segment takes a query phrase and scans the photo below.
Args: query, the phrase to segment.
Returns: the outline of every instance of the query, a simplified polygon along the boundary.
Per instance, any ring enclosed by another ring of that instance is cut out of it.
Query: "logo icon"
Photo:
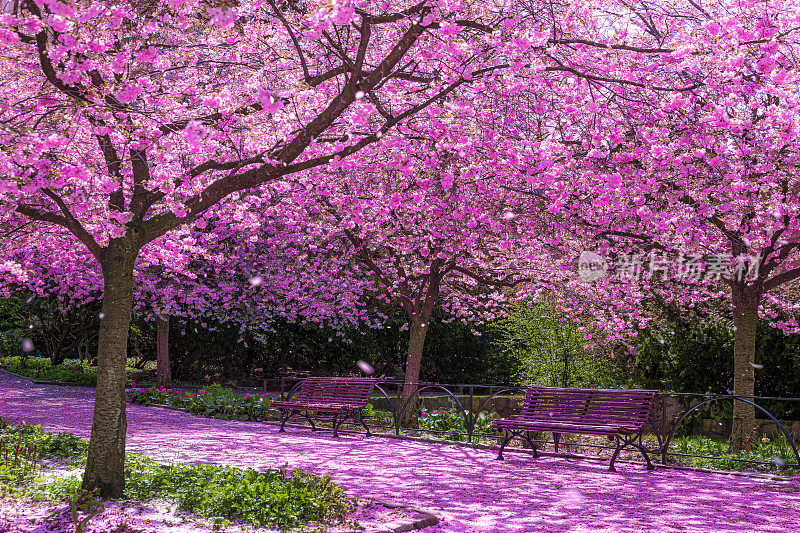
[[[580,255],[578,263],[578,273],[581,281],[588,283],[599,279],[605,277],[608,270],[608,264],[606,260],[595,252],[587,251],[583,251]]]

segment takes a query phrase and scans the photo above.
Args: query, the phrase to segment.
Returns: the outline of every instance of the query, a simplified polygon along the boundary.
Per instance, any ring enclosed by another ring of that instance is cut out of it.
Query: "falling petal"
[[[368,375],[370,375],[374,373],[374,368],[368,363],[362,360],[358,360],[356,364],[362,371]]]
[[[104,313],[100,312],[102,313],[99,313],[98,317],[102,320],[104,317]]]
[[[785,463],[780,457],[776,456],[772,456],[771,459],[777,466],[783,466],[786,464]]]
[[[22,350],[27,353],[28,352],[32,352],[34,349],[34,344],[32,340],[28,338],[26,338],[22,340]]]
[[[583,507],[587,498],[582,493],[577,490],[573,489],[569,489],[563,493],[561,500],[562,506],[567,507]]]
[[[760,364],[752,363],[751,361],[750,365],[755,369],[763,369],[764,365]]]
[[[259,276],[253,276],[248,279],[248,280],[251,286],[256,287],[260,286],[263,282],[263,278]]]

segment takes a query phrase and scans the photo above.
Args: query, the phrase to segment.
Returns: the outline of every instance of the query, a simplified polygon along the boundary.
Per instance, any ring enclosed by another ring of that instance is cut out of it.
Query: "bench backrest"
[[[528,390],[519,419],[530,421],[545,421],[569,423],[613,425],[628,428],[638,429],[646,422],[656,390],[646,390],[600,389],[582,389],[539,387],[533,387]]]
[[[369,401],[372,392],[378,381],[376,378],[315,377],[309,377],[302,381],[297,394],[294,398],[295,401],[304,402],[344,404],[354,407],[363,407]]]

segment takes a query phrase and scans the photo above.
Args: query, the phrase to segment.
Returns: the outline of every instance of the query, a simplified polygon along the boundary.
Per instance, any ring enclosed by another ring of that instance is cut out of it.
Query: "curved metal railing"
[[[505,395],[520,398],[519,393],[524,393],[527,387],[501,385],[419,383],[413,394],[404,400],[401,394],[403,383],[399,381],[384,380],[377,387],[391,414],[391,424],[375,424],[380,428],[387,430],[389,435],[414,434],[429,434],[433,436],[458,434],[471,444],[478,438],[495,439],[495,435],[481,433],[476,435],[476,427],[482,413],[493,413],[494,400]],[[741,401],[751,405],[767,419],[771,421],[788,444],[796,462],[776,465],[782,468],[800,468],[800,452],[791,431],[769,410],[755,401],[762,400],[792,402],[800,402],[800,398],[758,397],[665,392],[659,392],[656,397],[667,398],[700,397],[701,401],[687,408],[681,408],[672,418],[667,415],[666,400],[662,401],[660,417],[656,407],[648,419],[649,432],[656,440],[647,451],[660,456],[662,464],[668,464],[670,457],[717,459],[721,457],[686,453],[677,453],[670,450],[677,433],[693,414],[715,402],[726,401]],[[463,423],[463,431],[426,429],[421,427],[404,427],[403,417],[413,404],[430,402],[434,398],[448,397],[452,402],[456,413]],[[302,378],[290,379],[284,377],[281,381],[282,396],[289,398],[295,394]],[[571,443],[582,448],[606,449],[611,450],[610,446],[589,442]],[[770,464],[764,461],[730,457],[725,460],[744,463]],[[488,391],[488,395],[482,394],[476,395],[483,398],[474,411],[476,391]],[[388,391],[392,386],[398,389],[394,396]],[[550,441],[534,440],[538,444],[551,444]],[[463,401],[469,399],[469,409],[465,409]],[[293,384],[286,394],[287,383]]]

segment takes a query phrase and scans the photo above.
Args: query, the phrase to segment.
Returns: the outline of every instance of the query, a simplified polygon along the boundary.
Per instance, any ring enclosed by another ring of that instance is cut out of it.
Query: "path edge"
[[[363,531],[363,533],[403,533],[423,529],[437,524],[441,521],[439,517],[429,510],[413,506],[380,500],[368,500],[374,503],[381,505],[389,509],[401,509],[416,513],[420,517],[412,521],[398,522],[389,522],[377,527],[369,528]]]

